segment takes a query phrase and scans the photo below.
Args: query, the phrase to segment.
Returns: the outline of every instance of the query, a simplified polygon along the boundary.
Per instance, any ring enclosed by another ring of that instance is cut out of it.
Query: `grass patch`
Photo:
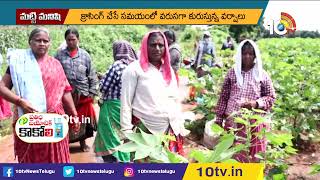
[[[12,134],[13,131],[12,128],[13,130],[12,125],[12,120],[10,117],[9,119],[1,120],[0,121],[0,137],[6,136],[7,135]]]

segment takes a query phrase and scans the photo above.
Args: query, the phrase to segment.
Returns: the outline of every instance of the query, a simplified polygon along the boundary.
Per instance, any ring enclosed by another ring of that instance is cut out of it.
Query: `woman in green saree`
[[[112,163],[113,162],[130,162],[130,153],[124,153],[119,151],[115,152],[113,148],[117,147],[121,143],[120,138],[121,133],[120,130],[120,107],[121,83],[122,85],[121,78],[122,74],[126,67],[132,62],[138,59],[136,54],[134,50],[130,44],[126,41],[117,41],[113,43],[113,54],[115,62],[111,65],[109,69],[100,83],[100,90],[102,94],[103,103],[100,108],[100,113],[99,117],[97,135],[94,144],[95,148],[95,152],[97,156],[102,156],[104,162]]]

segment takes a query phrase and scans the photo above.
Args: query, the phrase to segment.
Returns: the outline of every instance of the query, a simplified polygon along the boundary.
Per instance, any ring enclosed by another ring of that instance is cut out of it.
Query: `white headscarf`
[[[241,73],[242,69],[242,48],[245,43],[248,42],[253,46],[255,53],[256,57],[254,61],[255,64],[253,68],[253,75],[256,82],[260,82],[262,79],[262,72],[263,72],[261,56],[260,52],[255,42],[251,40],[247,39],[245,40],[243,40],[239,45],[237,49],[237,52],[235,56],[235,66],[234,68],[236,76],[237,82],[237,83],[241,88],[243,85],[243,77]]]

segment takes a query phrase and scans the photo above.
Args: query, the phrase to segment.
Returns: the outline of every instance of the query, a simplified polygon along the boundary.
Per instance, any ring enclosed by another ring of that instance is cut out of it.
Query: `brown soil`
[[[289,167],[288,172],[289,174],[288,179],[293,180],[299,179],[300,180],[319,180],[320,178],[320,173],[315,175],[308,175],[311,170],[310,166],[314,164],[320,164],[320,144],[318,143],[302,143],[305,144],[309,144],[309,146],[304,149],[300,149],[298,153],[299,154],[294,155],[287,159],[287,160]]]

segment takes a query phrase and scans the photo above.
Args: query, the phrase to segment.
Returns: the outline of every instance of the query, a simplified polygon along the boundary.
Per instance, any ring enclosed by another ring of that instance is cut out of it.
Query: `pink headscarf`
[[[151,33],[160,33],[164,40],[165,44],[165,52],[163,57],[162,58],[162,75],[164,79],[169,86],[170,83],[172,78],[170,66],[170,57],[169,50],[168,46],[167,41],[164,35],[161,31],[155,30],[154,31],[148,32],[143,38],[141,47],[140,52],[141,50],[140,57],[140,65],[144,72],[148,71],[149,66],[148,51],[148,40]]]

